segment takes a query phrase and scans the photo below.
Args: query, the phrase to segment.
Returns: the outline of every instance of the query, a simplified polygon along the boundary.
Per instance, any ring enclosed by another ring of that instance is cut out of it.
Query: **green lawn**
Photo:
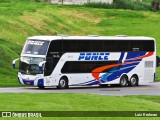
[[[19,86],[17,79],[17,70],[13,70],[11,67],[11,63],[13,59],[18,58],[21,52],[23,46],[27,37],[37,35],[53,35],[57,34],[80,35],[89,35],[94,34],[107,36],[123,34],[131,36],[147,36],[155,38],[157,43],[157,53],[160,57],[160,42],[159,38],[160,24],[160,16],[159,12],[143,11],[137,11],[114,9],[105,9],[89,8],[81,6],[69,6],[55,5],[47,3],[39,2],[30,2],[33,0],[1,0],[0,3],[0,57],[1,55],[0,64],[0,86]],[[157,70],[157,80],[160,80],[160,67]]]
[[[61,93],[63,94],[55,93],[26,93],[11,93],[13,94],[7,93],[1,93],[0,96],[0,111],[159,111],[160,105],[160,96],[126,96],[122,97],[118,96],[103,96],[99,95],[79,94],[71,94]],[[67,119],[65,118],[55,118],[58,119]],[[143,118],[137,118],[135,118],[139,120]],[[157,118],[152,118],[153,119],[159,119]],[[52,118],[47,118],[50,119],[54,119]],[[90,119],[94,119],[92,118],[87,118]],[[102,119],[106,119],[104,118],[99,118]],[[114,119],[118,119],[116,118],[111,118]],[[130,119],[134,119],[132,118],[127,118]],[[125,118],[121,118],[119,119],[123,119]],[[150,119],[151,118],[148,118],[146,119]],[[86,118],[81,118],[84,119]]]

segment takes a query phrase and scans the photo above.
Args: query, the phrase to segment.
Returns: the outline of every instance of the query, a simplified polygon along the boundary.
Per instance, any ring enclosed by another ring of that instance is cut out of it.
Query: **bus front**
[[[28,39],[25,44],[21,54],[20,58],[13,61],[13,67],[15,67],[15,63],[18,59],[20,62],[19,64],[18,79],[21,84],[23,84],[37,86],[40,88],[43,88],[44,86],[44,66],[46,61],[46,56],[48,49],[50,41],[44,40],[32,39]]]

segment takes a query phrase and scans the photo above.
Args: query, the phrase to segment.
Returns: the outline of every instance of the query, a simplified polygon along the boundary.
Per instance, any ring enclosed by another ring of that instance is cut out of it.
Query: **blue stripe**
[[[38,81],[38,85],[36,86],[43,87],[44,87],[44,80],[43,79],[39,79]]]
[[[125,53],[126,52],[122,52],[118,63],[119,63],[123,60]]]
[[[138,60],[134,59],[131,58],[134,58],[145,55],[147,53],[145,52],[128,52],[128,54],[127,54],[125,62],[136,62],[131,64],[122,65],[118,71],[113,71],[115,72],[111,71],[114,73],[110,74],[107,73],[100,77],[103,78],[102,81],[104,83],[108,81],[112,81],[116,79],[122,75],[124,73],[128,73],[132,70],[139,64],[142,59],[136,59]],[[121,53],[121,55],[119,61],[120,62],[121,62],[124,56],[124,53]],[[116,67],[113,69],[111,70],[114,70],[116,68],[118,68]],[[131,59],[132,60],[127,60],[127,59]]]

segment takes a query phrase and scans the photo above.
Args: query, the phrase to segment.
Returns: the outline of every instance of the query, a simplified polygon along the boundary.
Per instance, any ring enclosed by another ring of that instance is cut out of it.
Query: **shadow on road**
[[[102,89],[100,90],[105,89],[107,89],[105,90],[110,89],[120,89],[118,90],[125,89],[131,89],[135,88],[133,89],[142,88],[147,88],[151,86],[149,85],[142,85],[131,87],[127,86],[129,87],[119,87],[118,85],[114,85],[110,86],[104,85],[106,86],[71,86],[67,89],[59,89],[55,87],[48,87],[41,89],[43,88],[33,87],[24,87],[24,89],[39,90],[59,90],[57,91],[62,90],[86,90],[87,89],[88,90],[93,89],[97,90],[95,89]]]

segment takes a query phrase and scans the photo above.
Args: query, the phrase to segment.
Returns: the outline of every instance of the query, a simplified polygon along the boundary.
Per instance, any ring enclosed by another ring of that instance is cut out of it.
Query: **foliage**
[[[90,2],[92,3],[87,3],[83,6],[97,8],[114,9],[123,9],[138,10],[150,10],[151,6],[151,5],[147,3],[149,2],[142,2],[138,0],[132,1],[134,0],[113,0],[115,1],[111,4],[99,2],[100,3]]]

